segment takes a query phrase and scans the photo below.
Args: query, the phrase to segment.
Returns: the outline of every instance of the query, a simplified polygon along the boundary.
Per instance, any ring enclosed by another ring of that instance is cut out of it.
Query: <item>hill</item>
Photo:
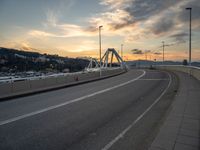
[[[14,72],[33,71],[40,71],[45,72],[49,71],[56,72],[60,72],[64,71],[69,70],[69,72],[74,72],[83,70],[89,63],[89,61],[85,59],[79,58],[73,58],[63,57],[56,55],[41,54],[36,52],[30,52],[14,49],[12,49],[0,47],[0,71],[3,72]]]

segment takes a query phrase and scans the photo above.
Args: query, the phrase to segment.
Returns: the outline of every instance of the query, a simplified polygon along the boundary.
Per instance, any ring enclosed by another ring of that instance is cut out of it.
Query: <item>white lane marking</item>
[[[166,92],[169,88],[171,84],[172,80],[171,77],[172,76],[168,74],[170,73],[167,73],[169,77],[169,82],[167,87],[166,88],[161,94],[148,108],[135,120],[126,128],[118,135],[106,145],[100,150],[108,150],[119,140],[124,137],[125,134],[139,121],[141,120],[139,119],[142,119],[146,113],[148,113],[151,109],[161,98]]]
[[[137,79],[140,80],[144,80],[145,82],[145,80],[149,81],[153,81],[166,80],[170,80],[168,79]]]
[[[36,111],[22,115],[17,117],[11,118],[7,120],[3,121],[0,121],[0,126],[3,125],[17,121],[22,119],[36,115],[51,110],[73,103],[80,101],[81,101],[87,98],[92,97],[99,94],[110,91],[111,90],[124,86],[133,82],[143,77],[146,73],[143,69],[142,71],[142,75],[138,76],[138,77],[128,81],[114,86],[97,92],[95,92],[91,94],[86,95],[72,100],[70,100],[66,102],[56,105],[52,106]]]

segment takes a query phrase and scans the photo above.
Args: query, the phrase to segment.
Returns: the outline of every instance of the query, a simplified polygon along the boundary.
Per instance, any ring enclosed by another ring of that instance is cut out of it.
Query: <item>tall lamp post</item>
[[[162,41],[163,45],[162,48],[163,46],[163,66],[164,64],[164,51],[165,43],[166,42]]]
[[[121,44],[121,57],[123,61],[123,44]]]
[[[100,25],[102,26],[99,26],[99,52],[100,66],[100,78],[102,74],[101,69],[101,62],[102,64],[101,60],[102,62],[101,57],[101,28],[104,26]]]
[[[189,30],[190,31],[189,38],[189,64],[191,67],[191,22],[192,12],[192,8],[189,7],[185,9],[190,11],[190,20],[189,27],[190,25]]]

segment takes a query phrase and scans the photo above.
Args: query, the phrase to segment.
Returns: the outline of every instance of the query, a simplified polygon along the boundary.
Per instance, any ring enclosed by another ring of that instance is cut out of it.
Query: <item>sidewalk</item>
[[[154,140],[149,150],[200,150],[200,81],[199,81],[188,75],[183,73],[176,73],[179,75],[180,79],[180,88],[178,93],[173,103],[172,104],[170,112],[160,130],[157,136]]]

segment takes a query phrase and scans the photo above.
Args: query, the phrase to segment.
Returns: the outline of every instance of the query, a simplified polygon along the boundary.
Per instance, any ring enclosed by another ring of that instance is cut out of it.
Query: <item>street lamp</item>
[[[101,59],[101,28],[104,26],[100,25],[102,26],[99,26],[99,52],[100,66],[100,78],[102,73],[101,70],[101,62],[102,64]]]
[[[163,45],[163,66],[164,64],[164,51],[165,43],[166,42],[162,41]]]
[[[191,67],[191,20],[192,12],[192,8],[189,7],[185,9],[190,11],[190,20],[189,27],[190,25],[189,32],[190,32],[189,39],[189,64]]]
[[[123,44],[121,44],[121,57],[123,61]]]

